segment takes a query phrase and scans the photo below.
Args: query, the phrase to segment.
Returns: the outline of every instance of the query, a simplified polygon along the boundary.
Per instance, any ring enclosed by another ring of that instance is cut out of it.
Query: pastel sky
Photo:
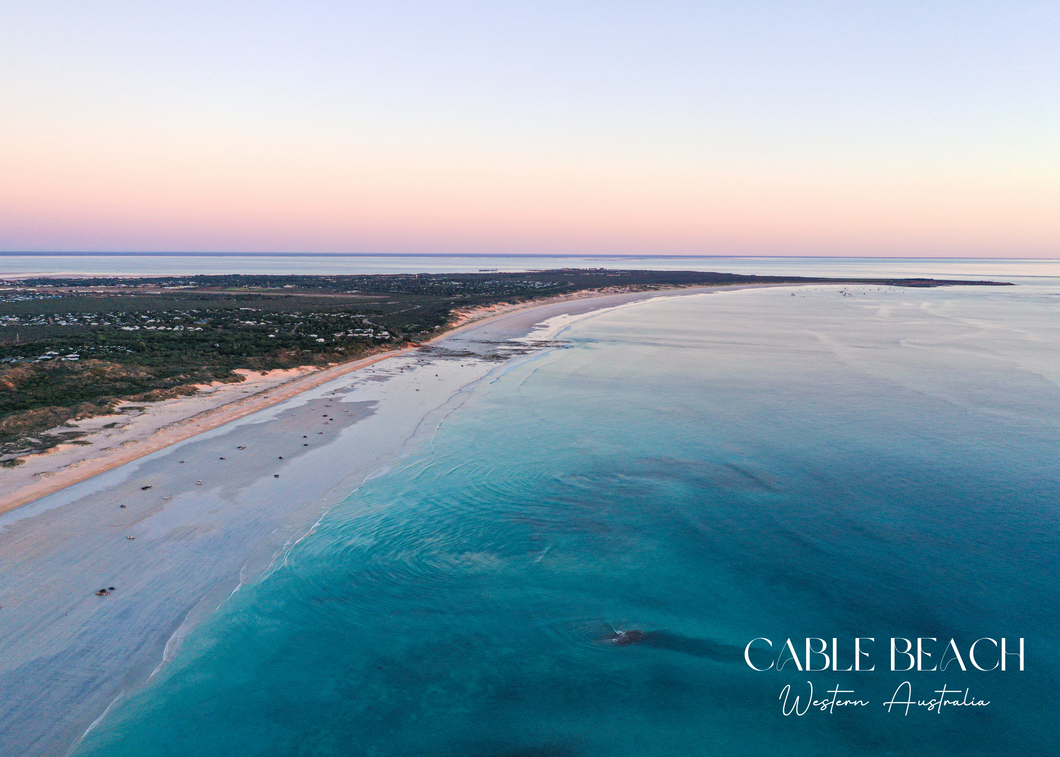
[[[357,2],[6,0],[0,6],[0,250],[249,251],[854,255],[1060,257],[1060,2],[1008,2],[664,2],[503,2]]]

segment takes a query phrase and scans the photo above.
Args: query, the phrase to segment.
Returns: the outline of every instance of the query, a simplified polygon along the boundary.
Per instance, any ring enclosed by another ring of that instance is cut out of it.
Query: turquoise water
[[[187,639],[179,656],[134,697],[117,705],[80,746],[79,755],[482,755],[1055,755],[1060,628],[1060,553],[1057,529],[1060,434],[1060,288],[1044,285],[1000,290],[773,290],[671,299],[622,308],[578,322],[562,335],[570,344],[513,365],[446,420],[431,443],[333,509],[269,577],[240,591]],[[886,638],[954,637],[963,648],[979,637],[1026,639],[1026,671],[887,673]],[[876,637],[872,673],[753,671],[743,662],[743,646],[757,636],[800,643],[806,637]],[[784,684],[805,688],[808,680],[822,691],[839,684],[871,705],[784,717],[777,697]],[[881,706],[906,679],[924,699],[943,684],[991,702],[987,707],[901,713]],[[641,630],[639,644],[614,644],[618,630]]]

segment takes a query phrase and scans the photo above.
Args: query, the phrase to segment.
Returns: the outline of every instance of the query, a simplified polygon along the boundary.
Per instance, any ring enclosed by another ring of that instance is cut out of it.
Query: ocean
[[[654,300],[592,314],[566,325],[556,342],[497,367],[413,453],[340,503],[260,581],[242,588],[186,639],[179,655],[138,692],[115,705],[74,751],[84,757],[346,755],[578,756],[715,755],[1054,755],[1060,731],[1055,719],[1060,673],[1060,539],[1056,528],[1060,479],[1060,282],[1045,278],[1033,286],[912,290],[877,287],[786,287]],[[821,670],[823,657],[768,670],[788,638],[801,661],[807,639],[836,640],[836,669]],[[922,670],[891,672],[890,639],[923,640]],[[944,687],[975,706],[918,707]],[[1007,670],[974,670],[967,653],[975,640],[979,667],[993,666],[1005,638]],[[866,703],[805,708],[811,685],[814,699],[843,698]],[[855,637],[874,671],[851,671]],[[951,637],[967,672],[944,650]]]
[[[583,256],[543,255],[416,255],[237,253],[5,253],[0,253],[0,278],[20,276],[159,276],[205,274],[313,274],[324,275],[442,273],[473,273],[483,271],[523,271],[565,268],[595,268],[654,270],[690,270],[769,275],[856,277],[921,277],[982,279],[1002,277],[1032,280],[1043,277],[1060,277],[1060,260],[1034,259],[780,257],[712,256],[696,257],[605,255]]]

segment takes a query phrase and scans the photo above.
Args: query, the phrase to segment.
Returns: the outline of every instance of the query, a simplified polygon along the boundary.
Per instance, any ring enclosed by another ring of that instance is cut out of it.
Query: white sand
[[[153,437],[161,448],[117,468],[111,455],[107,471],[0,515],[0,754],[56,755],[65,753],[112,702],[141,685],[164,660],[177,653],[181,637],[243,583],[254,581],[331,506],[345,499],[366,479],[432,437],[442,418],[466,400],[477,384],[504,367],[495,361],[448,357],[439,351],[504,352],[499,343],[527,335],[537,323],[559,316],[576,316],[673,292],[611,295],[518,308],[450,332],[428,352],[406,352],[358,369],[350,365],[301,380],[326,383],[303,392],[304,384],[288,384],[281,402],[260,410],[251,401],[212,418],[223,425],[201,433],[186,416],[162,403],[138,427],[134,418],[121,434],[97,438],[93,445],[117,447],[140,438],[139,454]],[[166,447],[179,420],[188,437]],[[269,385],[270,397],[256,402],[275,402],[277,386]],[[95,596],[97,589],[114,586],[112,595]],[[230,388],[234,392],[255,388],[241,383]],[[552,321],[556,331],[571,319]],[[218,407],[204,397],[204,410]],[[718,290],[682,289],[681,294]]]
[[[295,394],[388,356],[388,353],[325,369],[307,367],[266,372],[236,371],[245,377],[241,383],[215,383],[199,386],[197,394],[156,403],[122,402],[113,415],[94,417],[53,431],[84,430],[88,435],[78,440],[89,444],[61,444],[41,454],[25,456],[23,464],[17,467],[0,469],[0,513],[8,511],[150,453],[278,402]]]

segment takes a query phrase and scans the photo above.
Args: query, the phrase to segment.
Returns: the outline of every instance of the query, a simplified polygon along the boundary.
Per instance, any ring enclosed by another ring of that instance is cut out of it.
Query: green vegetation
[[[0,282],[0,464],[16,464],[18,456],[77,439],[79,431],[44,433],[71,421],[109,412],[122,400],[151,401],[192,393],[196,383],[243,380],[235,369],[264,370],[336,363],[429,338],[444,330],[456,310],[508,301],[521,301],[589,290],[662,288],[739,283],[807,283],[839,280],[762,277],[696,272],[623,271],[594,269],[509,273],[328,276],[233,275],[142,278],[42,278]],[[844,280],[848,282],[919,286],[972,282]]]

